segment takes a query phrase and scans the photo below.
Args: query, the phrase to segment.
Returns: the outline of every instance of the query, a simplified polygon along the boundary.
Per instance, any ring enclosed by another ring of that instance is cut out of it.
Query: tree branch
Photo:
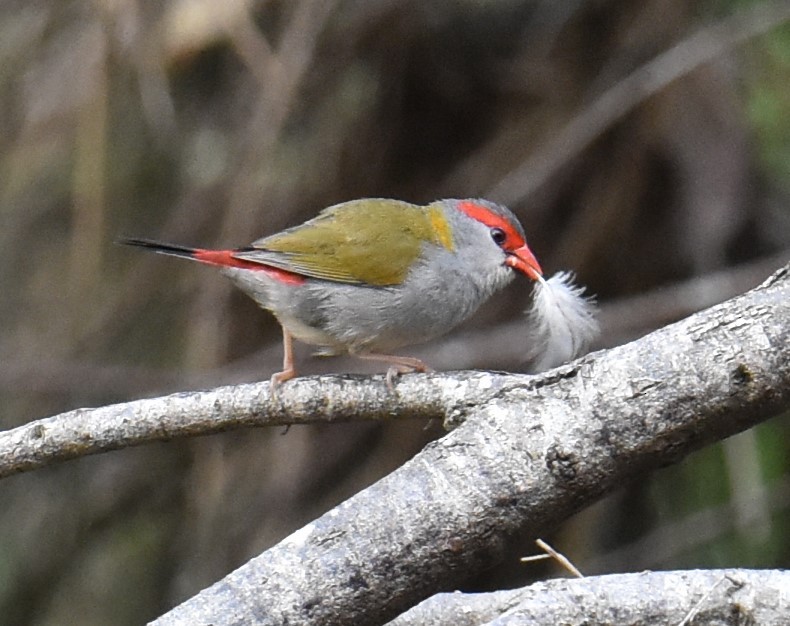
[[[153,623],[161,626],[179,624],[378,624],[442,589],[457,588],[468,574],[501,561],[509,538],[518,533],[539,537],[561,520],[627,481],[633,475],[677,461],[697,448],[747,428],[790,407],[790,265],[755,290],[651,334],[631,344],[598,353],[536,378],[507,376],[480,379],[493,387],[467,406],[457,402],[452,410],[462,424],[442,439],[431,444],[400,469],[340,505]],[[430,378],[426,387],[449,377]]]
[[[302,378],[289,382],[280,389],[277,397],[272,397],[268,382],[224,387],[206,391],[180,393],[92,409],[79,409],[31,422],[0,434],[0,478],[82,456],[153,442],[214,433],[241,428],[355,420],[374,420],[407,418],[444,419],[448,409],[501,385],[494,373],[461,372],[453,375],[406,375],[400,380],[395,394],[390,392],[383,377],[329,376]]]
[[[475,594],[451,593],[435,595],[390,622],[387,626],[478,626],[483,624],[533,626],[552,624],[599,626],[607,625],[646,624],[653,626],[676,626],[701,622],[691,621],[693,615],[704,615],[704,623],[737,626],[745,623],[765,626],[786,624],[790,610],[790,571],[725,569],[619,574],[578,579],[558,579],[536,583],[521,589]]]

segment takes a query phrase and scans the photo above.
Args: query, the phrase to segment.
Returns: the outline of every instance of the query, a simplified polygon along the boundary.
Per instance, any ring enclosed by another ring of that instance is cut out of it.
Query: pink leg
[[[295,377],[296,373],[293,355],[293,341],[292,336],[287,329],[283,326],[283,347],[284,351],[283,362],[283,370],[272,375],[270,382],[272,392],[276,394],[277,389],[282,383]]]

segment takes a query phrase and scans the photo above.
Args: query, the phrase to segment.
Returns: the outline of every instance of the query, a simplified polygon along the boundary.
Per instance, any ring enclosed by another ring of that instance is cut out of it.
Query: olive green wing
[[[394,200],[380,199],[363,199],[344,203],[327,208],[316,217],[300,225],[254,242],[251,248],[239,251],[233,255],[237,258],[272,266],[304,276],[343,283],[385,286],[400,284],[421,252],[423,243],[451,244],[447,238],[449,230],[440,208],[432,206],[422,207]],[[438,233],[444,233],[443,240]]]

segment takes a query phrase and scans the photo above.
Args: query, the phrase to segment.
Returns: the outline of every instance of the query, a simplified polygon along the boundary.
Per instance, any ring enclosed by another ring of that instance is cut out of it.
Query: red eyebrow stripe
[[[462,201],[458,203],[458,208],[464,213],[470,217],[492,228],[497,227],[502,229],[507,236],[508,248],[515,248],[525,245],[525,242],[519,233],[507,219],[495,213],[485,206],[469,201]]]

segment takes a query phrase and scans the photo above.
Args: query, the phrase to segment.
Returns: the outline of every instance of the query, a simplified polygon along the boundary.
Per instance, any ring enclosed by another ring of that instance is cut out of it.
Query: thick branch
[[[503,377],[491,393],[463,409],[456,404],[457,417],[467,419],[459,428],[432,444],[403,467],[289,537],[155,622],[161,626],[179,624],[379,624],[431,594],[460,585],[467,574],[501,561],[508,537],[520,532],[540,537],[559,521],[628,480],[634,474],[674,462],[695,449],[749,427],[790,407],[790,265],[757,289],[624,346],[590,356],[539,378]]]
[[[476,594],[449,593],[433,596],[391,622],[388,626],[477,626],[485,624],[501,626],[538,626],[546,624],[581,625],[589,626],[645,624],[652,626],[678,626],[685,619],[687,624],[714,623],[722,626],[752,624],[783,626],[787,624],[790,613],[790,571],[727,569],[620,574],[578,579],[558,579],[536,583],[522,589]],[[701,621],[690,621],[694,614],[704,617]]]

